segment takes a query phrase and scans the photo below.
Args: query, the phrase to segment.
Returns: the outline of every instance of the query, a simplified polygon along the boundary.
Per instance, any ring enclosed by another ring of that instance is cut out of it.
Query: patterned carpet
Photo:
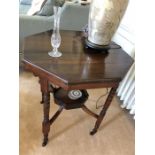
[[[117,97],[115,97],[110,108],[109,109],[96,135],[92,136],[89,135],[89,131],[94,127],[95,119],[82,111],[81,109],[71,110],[70,111],[64,110],[57,120],[51,127],[49,138],[49,142],[46,147],[41,147],[42,139],[42,134],[41,127],[43,114],[42,111],[42,105],[39,103],[41,99],[40,86],[39,88],[38,78],[29,73],[25,72],[21,72],[20,75],[20,155],[134,155],[134,122],[127,112],[120,108]],[[98,98],[100,96],[106,92],[106,89],[96,89],[94,90],[88,90],[89,95],[89,99],[86,104],[91,109],[95,112],[98,112],[102,109],[95,109],[95,102]],[[59,107],[52,102],[52,95],[51,97],[51,105],[50,112],[51,116],[57,109]],[[102,102],[106,99],[102,98]],[[100,102],[97,104],[101,105],[102,103]]]

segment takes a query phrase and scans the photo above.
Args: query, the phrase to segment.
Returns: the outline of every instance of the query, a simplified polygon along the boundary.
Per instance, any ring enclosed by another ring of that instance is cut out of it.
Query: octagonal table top
[[[40,74],[40,76],[47,77],[49,81],[54,83],[66,89],[72,89],[81,88],[78,86],[82,86],[86,88],[94,88],[94,87],[98,88],[109,83],[118,84],[123,78],[129,69],[133,62],[133,59],[125,52],[114,43],[111,44],[112,49],[108,50],[108,54],[100,53],[95,53],[95,50],[91,49],[85,48],[83,33],[78,31],[60,31],[61,39],[61,44],[59,49],[62,53],[62,56],[58,58],[49,57],[48,52],[52,50],[50,37],[51,38],[52,31],[48,31],[41,33],[37,34],[27,37],[24,42],[24,56],[23,63],[34,72],[36,72],[36,74]]]

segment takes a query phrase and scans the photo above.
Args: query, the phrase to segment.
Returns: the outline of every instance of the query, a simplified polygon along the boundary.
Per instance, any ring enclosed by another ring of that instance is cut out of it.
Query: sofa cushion
[[[48,0],[33,0],[31,6],[31,7],[28,12],[27,15],[34,15],[41,10],[41,9],[46,2]]]
[[[39,12],[35,13],[38,15],[45,16],[49,16],[53,15],[53,12],[54,0],[47,0],[46,2],[42,7]]]
[[[32,3],[31,7],[28,12],[27,15],[36,15],[49,16],[53,14],[53,8],[54,0],[33,0]]]
[[[32,4],[32,0],[20,0],[20,4],[31,5]]]

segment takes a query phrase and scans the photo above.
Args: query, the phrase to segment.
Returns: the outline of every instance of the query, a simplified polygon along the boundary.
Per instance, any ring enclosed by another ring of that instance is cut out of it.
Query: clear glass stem
[[[53,53],[56,54],[58,52],[58,48],[54,47],[53,49]]]

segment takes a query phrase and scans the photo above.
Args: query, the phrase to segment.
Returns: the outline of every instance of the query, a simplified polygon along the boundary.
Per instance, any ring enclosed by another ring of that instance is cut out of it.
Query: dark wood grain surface
[[[48,52],[52,49],[50,41],[51,31],[38,34],[26,38],[24,46],[24,57],[23,61],[26,67],[31,70],[37,74],[41,74],[43,77],[46,76],[48,80],[66,89],[78,89],[82,87],[83,89],[105,87],[110,85],[113,86],[117,85],[123,78],[132,64],[133,62],[132,58],[126,53],[121,49],[110,49],[107,55],[100,53],[97,54],[93,53],[88,53],[88,49],[85,48],[83,41],[83,36],[82,32],[68,31],[62,31],[60,32],[62,39],[61,45],[59,49],[62,53],[62,57],[57,58],[53,58],[48,55]]]

